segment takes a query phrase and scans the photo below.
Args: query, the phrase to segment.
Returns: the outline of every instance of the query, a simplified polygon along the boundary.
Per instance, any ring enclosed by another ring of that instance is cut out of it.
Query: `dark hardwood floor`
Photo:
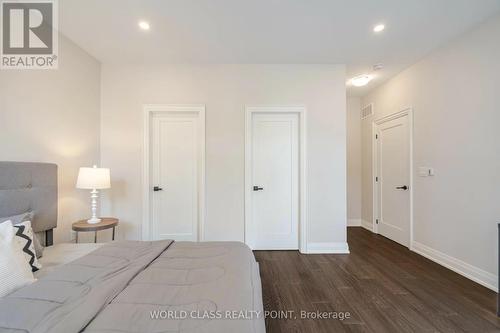
[[[265,310],[294,311],[291,319],[266,319],[267,332],[410,332],[500,332],[500,321],[496,316],[496,293],[412,252],[396,243],[359,227],[348,228],[348,239],[351,255],[302,255],[296,251],[254,251],[260,266]],[[301,319],[301,310],[313,313],[317,311],[350,313],[350,319]]]

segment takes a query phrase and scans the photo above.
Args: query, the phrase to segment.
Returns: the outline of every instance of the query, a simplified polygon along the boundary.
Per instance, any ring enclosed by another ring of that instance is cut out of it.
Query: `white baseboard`
[[[366,229],[370,231],[373,231],[373,224],[370,222],[365,220],[361,220],[361,226]]]
[[[496,292],[498,292],[498,277],[491,273],[469,264],[463,261],[453,257],[420,243],[413,241],[411,250],[415,252],[447,268],[455,272]]]
[[[310,254],[349,254],[349,250],[348,243],[346,242],[330,242],[328,243],[308,243],[307,246],[307,253]]]
[[[347,220],[347,224],[348,228],[350,226],[361,226],[362,224],[362,223],[361,219],[349,219]]]

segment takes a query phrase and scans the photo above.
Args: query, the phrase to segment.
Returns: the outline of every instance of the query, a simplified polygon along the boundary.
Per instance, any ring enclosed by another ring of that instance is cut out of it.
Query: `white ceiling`
[[[321,63],[347,64],[348,77],[371,71],[372,64],[383,63],[384,69],[376,73],[376,78],[365,88],[348,87],[350,95],[361,95],[420,59],[438,46],[472,28],[489,17],[500,11],[500,0],[139,0],[60,0],[60,28],[63,33],[103,63],[146,63],[150,64],[181,63]],[[381,34],[373,34],[372,27],[379,22],[385,23],[387,29]],[[141,31],[137,25],[140,19],[150,22],[151,31]]]

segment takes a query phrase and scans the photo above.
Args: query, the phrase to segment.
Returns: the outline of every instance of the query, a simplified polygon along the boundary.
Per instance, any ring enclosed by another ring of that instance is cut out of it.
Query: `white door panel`
[[[191,116],[175,115],[154,115],[152,121],[152,185],[162,188],[162,190],[152,192],[152,239],[167,239],[196,241],[198,237],[198,180],[199,156],[198,119],[195,115]]]
[[[298,202],[299,198],[298,177],[299,139],[298,114],[254,114],[252,120],[252,168],[251,173],[252,185],[263,189],[252,191],[252,214],[253,238],[252,242],[255,249],[298,249]]]
[[[378,139],[377,143],[378,151],[378,168],[379,218],[378,232],[383,235],[403,245],[408,247],[410,242],[410,192],[409,188],[410,184],[410,133],[409,128],[408,115],[406,115],[378,125]]]

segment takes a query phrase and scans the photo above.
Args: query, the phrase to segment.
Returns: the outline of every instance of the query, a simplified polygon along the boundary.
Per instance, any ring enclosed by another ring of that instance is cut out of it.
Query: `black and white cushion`
[[[12,224],[15,225],[19,224],[25,221],[33,221],[34,217],[34,212],[32,211],[27,211],[27,212],[20,214],[12,216],[4,217],[0,217],[0,223],[2,223],[6,221],[11,221]],[[44,248],[41,244],[41,243],[36,234],[35,234],[33,239],[34,243],[35,251],[37,258],[38,258],[42,257]]]
[[[15,231],[10,220],[5,223],[0,223],[0,298],[35,281],[30,265],[26,261],[21,249],[15,240]]]
[[[22,249],[23,254],[25,258],[29,264],[33,272],[37,271],[41,268],[41,264],[37,260],[33,238],[34,236],[30,221],[25,221],[20,223],[13,226],[15,231],[15,240]]]

